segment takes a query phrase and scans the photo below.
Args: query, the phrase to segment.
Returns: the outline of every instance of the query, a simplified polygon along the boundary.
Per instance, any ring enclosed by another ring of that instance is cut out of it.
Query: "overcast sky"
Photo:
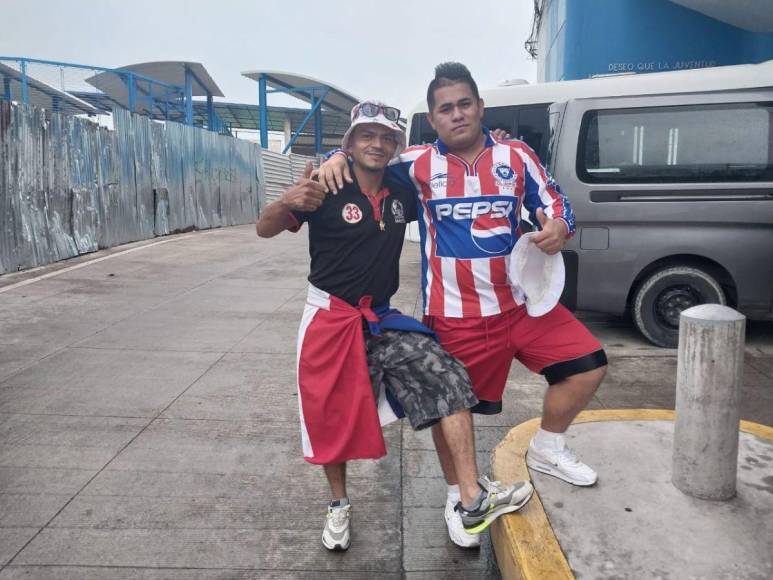
[[[179,60],[202,62],[229,101],[257,103],[257,83],[241,76],[245,70],[283,70],[307,75],[329,82],[361,98],[380,98],[408,112],[423,97],[436,63],[453,59],[466,63],[482,89],[512,78],[536,79],[536,65],[522,47],[531,27],[533,0],[474,0],[469,2],[429,0],[354,1],[332,0],[209,0],[0,0],[0,55],[20,56],[112,67],[148,61]],[[289,104],[275,96],[269,96],[269,104]]]

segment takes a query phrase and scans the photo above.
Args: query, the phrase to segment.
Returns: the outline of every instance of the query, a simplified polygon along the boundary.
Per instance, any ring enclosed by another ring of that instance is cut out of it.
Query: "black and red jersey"
[[[388,181],[377,195],[368,196],[361,191],[355,179],[354,183],[348,184],[337,194],[328,194],[319,208],[312,212],[291,212],[298,225],[308,222],[311,263],[309,280],[314,286],[339,298],[355,306],[363,295],[372,295],[374,305],[386,304],[399,287],[399,260],[404,240],[406,224],[417,219],[417,199],[413,190]]]

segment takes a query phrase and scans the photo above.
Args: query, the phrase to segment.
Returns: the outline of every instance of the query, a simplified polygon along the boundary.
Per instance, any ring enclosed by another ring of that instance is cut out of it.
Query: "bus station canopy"
[[[179,89],[185,87],[186,69],[190,71],[192,78],[192,96],[224,96],[221,91],[202,64],[182,61],[161,61],[135,64],[104,72],[87,78],[86,82],[98,89],[114,104],[131,110],[129,99],[129,88],[126,76],[119,73],[134,73],[141,76],[136,83],[137,94],[140,98],[135,105],[134,111],[149,115],[148,96],[156,103],[170,102],[179,103],[181,96]],[[145,77],[179,90],[165,91],[163,86],[144,81]]]
[[[343,113],[348,116],[353,106],[361,100],[342,89],[327,82],[308,76],[282,71],[257,71],[244,71],[242,75],[257,82],[261,77],[265,77],[268,87],[277,90],[287,90],[294,97],[311,104],[311,95],[304,91],[298,90],[307,87],[319,87],[328,89],[322,108]]]
[[[259,105],[239,103],[222,102],[218,101],[213,104],[215,112],[225,125],[232,129],[260,130],[260,110]],[[281,132],[285,131],[285,119],[289,120],[291,131],[296,131],[300,126],[308,113],[308,109],[285,107],[269,106],[267,112],[267,123],[269,131]],[[340,140],[350,124],[348,115],[339,114],[334,112],[323,112],[324,137],[336,137]],[[206,102],[199,100],[194,100],[194,124],[199,125],[205,122],[207,113]],[[313,133],[313,126],[309,125],[307,131]]]
[[[89,103],[56,88],[27,74],[26,77],[28,98],[27,103],[50,111],[61,112],[69,114],[84,114],[95,115],[101,112]],[[24,102],[23,93],[23,75],[19,70],[0,63],[0,92],[4,91],[7,81],[11,100],[18,102]]]

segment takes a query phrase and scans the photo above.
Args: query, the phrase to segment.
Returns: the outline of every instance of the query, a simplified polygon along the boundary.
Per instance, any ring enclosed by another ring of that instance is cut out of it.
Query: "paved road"
[[[481,551],[463,552],[448,542],[441,513],[445,490],[427,433],[415,434],[407,426],[395,425],[387,429],[389,457],[377,462],[357,462],[349,471],[355,530],[353,548],[346,554],[328,554],[319,542],[327,493],[322,471],[302,462],[293,372],[295,332],[304,300],[308,249],[303,235],[284,234],[270,241],[258,240],[249,225],[183,235],[148,243],[135,244],[0,280],[0,578],[70,579],[329,578],[409,579],[499,577],[487,538]],[[612,363],[610,374],[590,407],[674,407],[675,353],[648,346],[625,321],[587,315],[588,324],[605,341]],[[516,367],[510,376],[503,414],[477,421],[478,464],[488,466],[490,450],[514,424],[540,414],[543,379]],[[751,325],[742,406],[743,418],[773,425],[773,325]],[[416,313],[418,297],[416,247],[409,244],[403,258],[403,286],[393,303],[407,313]]]

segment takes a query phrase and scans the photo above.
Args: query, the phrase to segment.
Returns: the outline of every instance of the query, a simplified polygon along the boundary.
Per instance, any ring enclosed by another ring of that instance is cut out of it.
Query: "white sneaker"
[[[578,460],[574,453],[566,445],[561,449],[556,449],[536,447],[533,438],[529,445],[526,461],[529,468],[558,478],[577,486],[592,486],[597,482],[598,476],[594,470],[584,463]]]
[[[325,525],[322,536],[322,543],[328,550],[335,551],[344,551],[348,549],[350,545],[351,536],[350,529],[350,515],[351,505],[339,506],[330,504],[328,508]]]
[[[444,515],[448,530],[449,536],[453,543],[462,548],[476,548],[480,547],[480,534],[468,534],[464,529],[460,513],[454,509],[458,500],[454,500],[447,498]]]

